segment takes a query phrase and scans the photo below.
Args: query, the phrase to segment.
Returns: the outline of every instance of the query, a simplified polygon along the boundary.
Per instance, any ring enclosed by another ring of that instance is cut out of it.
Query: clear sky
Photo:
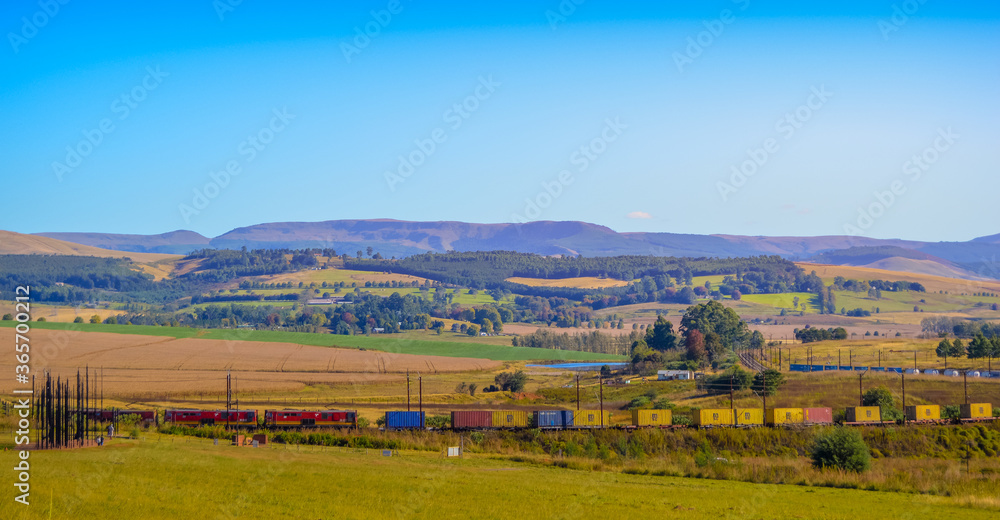
[[[369,218],[510,222],[520,220],[584,220],[622,231],[772,235],[862,234],[879,238],[964,240],[1000,232],[997,195],[1000,190],[1000,19],[996,2],[880,1],[819,3],[712,0],[701,2],[623,2],[619,1],[465,2],[397,1],[343,2],[187,1],[169,2],[51,2],[9,0],[0,9],[5,45],[0,48],[4,205],[0,228],[21,232],[78,231],[148,234],[188,228],[211,237],[240,226],[266,222]]]

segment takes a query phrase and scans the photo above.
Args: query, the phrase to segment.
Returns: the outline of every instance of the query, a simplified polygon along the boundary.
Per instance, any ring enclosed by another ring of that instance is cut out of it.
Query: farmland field
[[[150,434],[141,441],[118,440],[103,448],[35,452],[32,456],[32,505],[6,505],[0,514],[3,520],[28,520],[38,518],[100,518],[108,516],[109,503],[114,503],[114,516],[132,518],[375,518],[406,517],[437,518],[591,518],[598,509],[603,517],[764,518],[835,518],[896,519],[902,511],[921,517],[966,519],[995,518],[996,512],[989,504],[976,508],[963,505],[963,497],[951,497],[628,474],[606,471],[570,470],[475,454],[459,459],[444,459],[436,452],[399,451],[393,457],[382,457],[377,450],[307,447],[238,448],[204,439],[179,438]]]
[[[373,282],[378,283],[395,281],[408,284],[415,281],[423,285],[427,280],[423,278],[402,274],[352,270],[339,268],[329,268],[325,269],[313,269],[275,275],[253,278],[263,283],[280,283],[291,282],[295,283],[302,282],[306,284],[327,282],[331,284],[344,282],[349,289],[352,282],[363,288],[366,282]]]
[[[548,279],[516,277],[506,278],[507,282],[515,283],[532,287],[555,287],[578,288],[591,289],[626,286],[630,282],[608,278],[588,277],[565,278],[559,279]]]
[[[450,341],[402,339],[391,335],[351,336],[297,332],[220,329],[196,329],[184,327],[169,327],[91,324],[32,323],[33,330],[37,333],[44,329],[67,330],[75,334],[86,332],[104,332],[131,335],[164,336],[174,338],[195,338],[207,340],[290,343],[305,346],[349,348],[361,348],[392,353],[427,356],[466,357],[478,359],[492,359],[500,361],[521,360],[604,360],[617,361],[623,357],[584,352],[516,347],[477,342],[477,338],[469,338],[467,342]],[[0,334],[12,334],[14,322],[0,322]]]
[[[783,308],[789,311],[801,311],[804,305],[806,306],[805,313],[818,313],[819,310],[815,295],[808,293],[780,293],[778,294],[751,294],[742,296],[742,301],[764,305],[772,307],[777,312]],[[799,304],[796,308],[794,299],[799,297]]]
[[[946,291],[955,294],[968,294],[986,291],[1000,294],[1000,281],[992,280],[979,281],[895,271],[890,271],[872,268],[804,263],[796,263],[807,272],[816,271],[818,276],[828,285],[832,284],[836,276],[842,276],[847,279],[868,280],[878,279],[892,281],[908,281],[922,283],[928,292]]]

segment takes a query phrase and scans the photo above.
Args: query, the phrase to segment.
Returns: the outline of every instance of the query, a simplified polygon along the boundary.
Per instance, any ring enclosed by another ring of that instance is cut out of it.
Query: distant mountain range
[[[267,223],[238,228],[211,239],[192,231],[176,231],[155,235],[133,235],[98,233],[39,233],[40,236],[107,249],[132,252],[184,254],[203,248],[329,248],[352,255],[371,247],[386,257],[432,252],[487,250],[510,250],[548,255],[583,255],[587,256],[642,255],[703,257],[727,257],[765,255],[778,255],[789,259],[831,264],[887,268],[952,277],[973,278],[1000,278],[1000,234],[983,237],[966,242],[928,242],[844,236],[780,237],[659,233],[619,233],[605,226],[575,221],[542,221],[523,224],[481,224],[449,221],[420,222],[375,219],[308,222]]]

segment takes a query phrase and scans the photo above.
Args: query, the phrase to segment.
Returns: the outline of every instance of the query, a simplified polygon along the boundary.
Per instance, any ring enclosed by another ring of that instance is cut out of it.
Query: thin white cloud
[[[652,215],[646,212],[638,211],[634,211],[627,214],[626,217],[632,219],[653,219]]]

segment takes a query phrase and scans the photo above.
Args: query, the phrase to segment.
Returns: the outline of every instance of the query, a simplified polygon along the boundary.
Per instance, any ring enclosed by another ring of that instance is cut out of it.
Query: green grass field
[[[349,336],[295,332],[218,329],[196,329],[184,327],[168,327],[125,325],[46,323],[31,322],[32,327],[41,329],[72,330],[185,338],[195,337],[203,339],[279,342],[318,346],[362,348],[387,352],[452,357],[463,357],[504,361],[540,360],[595,361],[619,361],[625,358],[620,356],[561,350],[538,349],[490,344],[470,337],[468,341],[453,341],[409,339],[395,335]],[[15,321],[2,321],[0,326],[14,327]]]
[[[718,285],[722,284],[723,281],[726,275],[710,275],[708,276],[696,276],[692,278],[692,286],[695,287],[700,286],[704,286],[706,281],[711,282],[713,289],[717,289]],[[732,274],[727,276],[735,276],[735,273]]]
[[[774,308],[777,313],[783,308],[789,311],[801,311],[803,303],[808,307],[804,310],[807,314],[818,313],[819,310],[815,295],[808,293],[781,293],[777,294],[757,294],[743,295],[742,300],[747,302],[770,306]],[[799,304],[798,308],[794,308],[794,298],[799,297]]]
[[[998,302],[998,298],[934,293],[928,292],[923,293],[906,291],[896,292],[882,291],[882,298],[877,300],[867,297],[867,293],[856,293],[849,291],[834,291],[837,309],[844,308],[848,310],[859,308],[870,311],[877,306],[881,312],[913,312],[913,306],[918,307],[926,312],[959,312],[973,307],[980,302],[984,307]],[[1000,311],[995,315],[1000,318]]]
[[[702,519],[737,518],[895,519],[904,514],[917,518],[977,519],[996,518],[996,511],[961,506],[959,498],[800,486],[763,484],[566,469],[516,462],[501,457],[473,456],[463,459],[443,459],[438,453],[403,451],[386,458],[375,450],[305,447],[238,448],[207,440],[149,434],[146,441],[115,441],[105,447],[65,451],[35,451],[31,457],[31,505],[11,503],[0,509],[0,519],[21,520],[48,518],[127,518],[150,519],[203,518],[504,518],[558,518],[569,519],[661,517]]]

